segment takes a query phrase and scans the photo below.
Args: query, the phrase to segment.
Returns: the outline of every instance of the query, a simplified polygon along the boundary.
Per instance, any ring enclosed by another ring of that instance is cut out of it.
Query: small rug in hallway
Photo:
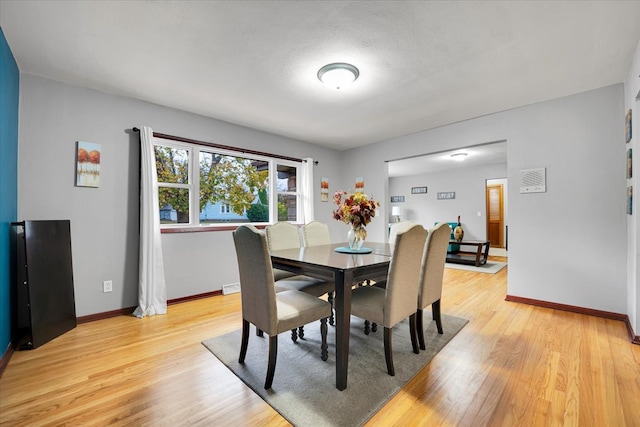
[[[363,320],[352,316],[351,325],[348,385],[346,390],[340,391],[335,388],[335,328],[328,327],[329,359],[324,363],[320,358],[320,336],[319,321],[305,326],[305,338],[293,344],[288,333],[280,334],[276,369],[272,389],[263,390],[268,359],[268,336],[257,337],[252,325],[245,363],[241,366],[238,362],[241,338],[240,330],[203,341],[203,345],[208,349],[236,375],[293,425],[300,427],[311,426],[361,426],[391,398],[457,334],[468,321],[442,314],[444,335],[438,334],[430,312],[424,311],[426,349],[415,355],[411,349],[408,322],[404,321],[394,327],[392,342],[396,376],[387,375],[383,342],[383,328],[366,336],[363,331]]]
[[[471,271],[484,273],[495,274],[508,264],[504,262],[491,261],[487,261],[487,263],[478,267],[472,265],[460,264],[449,263],[445,263],[445,267],[447,268]]]

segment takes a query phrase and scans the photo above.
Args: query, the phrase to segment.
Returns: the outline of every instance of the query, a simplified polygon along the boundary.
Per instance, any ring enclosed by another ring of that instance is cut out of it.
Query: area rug
[[[495,274],[508,264],[504,262],[491,261],[487,261],[487,263],[478,267],[472,265],[460,264],[449,263],[445,263],[445,267],[448,268],[462,270],[478,272],[484,273]]]
[[[305,326],[305,338],[292,343],[289,332],[279,335],[277,363],[272,389],[264,390],[264,386],[268,357],[268,336],[257,337],[252,326],[245,364],[237,363],[242,335],[239,330],[203,341],[203,345],[208,349],[236,375],[293,425],[301,427],[310,426],[361,426],[389,400],[457,334],[468,321],[450,316],[442,315],[444,335],[438,334],[430,312],[424,311],[426,349],[416,355],[412,351],[407,320],[395,326],[392,339],[395,376],[388,376],[386,369],[383,341],[383,328],[366,336],[363,331],[363,320],[353,317],[351,323],[350,349],[347,390],[340,391],[335,388],[335,328],[330,326],[328,331],[329,359],[324,363],[320,357],[320,338],[319,321]]]

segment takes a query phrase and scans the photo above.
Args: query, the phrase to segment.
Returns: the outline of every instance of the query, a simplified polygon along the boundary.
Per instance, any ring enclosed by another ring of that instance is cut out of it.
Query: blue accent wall
[[[17,220],[17,188],[18,136],[19,94],[19,71],[15,60],[3,33],[0,27],[0,357],[4,355],[11,341],[10,277],[10,245],[11,223]]]

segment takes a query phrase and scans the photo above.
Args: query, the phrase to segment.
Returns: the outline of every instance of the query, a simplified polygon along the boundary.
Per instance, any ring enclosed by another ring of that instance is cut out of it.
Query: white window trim
[[[296,168],[297,180],[301,175],[301,163],[289,160],[243,152],[242,150],[235,151],[191,143],[176,141],[157,137],[153,137],[153,146],[169,147],[176,149],[184,149],[188,151],[189,155],[188,184],[165,183],[156,185],[155,191],[162,187],[185,188],[189,189],[189,223],[173,224],[161,224],[161,229],[175,229],[201,227],[213,228],[239,224],[250,224],[246,222],[227,222],[218,224],[214,223],[200,224],[199,197],[193,197],[199,194],[200,181],[199,164],[200,152],[207,152],[268,162],[269,172],[269,222],[250,223],[254,225],[266,225],[278,222],[278,195],[295,195],[297,207],[296,212],[296,220],[291,222],[297,224],[301,224],[302,213],[300,208],[301,204],[300,186],[296,184],[297,192],[277,191],[277,165],[284,165]]]

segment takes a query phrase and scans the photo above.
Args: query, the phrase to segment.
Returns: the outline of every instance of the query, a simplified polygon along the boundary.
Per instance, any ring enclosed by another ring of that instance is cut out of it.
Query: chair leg
[[[256,326],[256,336],[262,337],[263,335],[263,331]]]
[[[369,335],[370,331],[370,321],[366,320],[364,322],[364,331],[365,335]]]
[[[275,371],[277,356],[278,340],[277,342],[278,336],[276,335],[269,337],[269,347],[268,366],[265,384],[264,388],[269,389],[271,388]]]
[[[322,318],[321,321],[320,329],[321,333],[321,358],[324,362],[328,359],[328,355],[327,334],[327,318]]]
[[[332,326],[334,326],[335,322],[334,311],[334,292],[329,292],[328,295],[328,301],[331,305],[331,314],[329,318],[329,324]]]
[[[426,350],[424,335],[423,320],[423,309],[418,309],[416,313],[416,330],[420,349],[425,350]]]
[[[392,355],[392,328],[384,327],[384,342],[385,356],[388,373],[391,376],[395,376],[395,372],[394,367]]]
[[[297,342],[298,336],[297,329],[295,328],[291,330],[291,340],[295,343]]]
[[[242,329],[241,348],[238,363],[243,364],[245,359],[248,343],[250,328],[250,324],[247,320],[243,319]]]
[[[304,339],[304,326],[300,326],[298,329],[298,335],[300,339]]]
[[[372,322],[371,327],[371,331],[373,332],[377,332],[377,324],[376,322]]]
[[[432,304],[433,319],[436,321],[437,329],[439,334],[443,334],[443,330],[441,316],[441,308],[440,299],[433,303]]]
[[[409,320],[411,339],[412,347],[413,351],[415,354],[419,354],[419,353],[416,330],[416,315],[415,313],[411,315],[410,314]]]

